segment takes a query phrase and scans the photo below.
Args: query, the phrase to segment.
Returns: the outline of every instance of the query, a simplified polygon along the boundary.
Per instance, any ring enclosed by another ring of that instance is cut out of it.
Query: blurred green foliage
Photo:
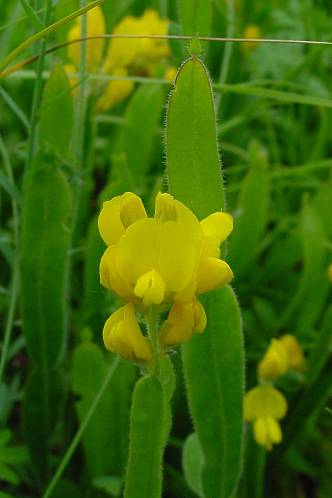
[[[81,104],[85,119],[77,120],[77,91],[80,85],[95,86],[96,79],[80,80],[73,96],[62,66],[69,61],[65,47],[44,57],[44,77],[36,77],[35,62],[0,80],[0,348],[0,498],[42,496],[84,420],[115,359],[103,350],[101,333],[104,320],[117,305],[116,298],[99,286],[98,265],[103,249],[95,219],[102,201],[125,191],[136,191],[152,209],[155,192],[166,189],[164,134],[165,109],[171,84],[156,74],[156,78],[137,81],[133,95],[105,113],[94,112],[93,100],[87,96]],[[283,423],[284,443],[267,455],[256,445],[247,426],[242,477],[237,497],[330,498],[332,483],[332,418],[329,410],[332,390],[331,366],[332,331],[331,290],[327,269],[332,260],[332,142],[331,91],[332,47],[262,43],[246,49],[240,42],[229,45],[229,64],[225,64],[226,43],[202,42],[199,47],[219,100],[216,131],[222,159],[228,211],[233,213],[235,228],[229,242],[227,259],[235,272],[233,286],[242,310],[245,345],[247,389],[256,384],[256,367],[271,338],[288,332],[296,336],[305,351],[309,369],[303,374],[288,374],[277,383],[288,399],[289,411]],[[125,15],[141,15],[148,7],[171,19],[170,32],[224,36],[231,31],[239,38],[249,24],[259,26],[263,38],[330,40],[332,21],[330,1],[274,0],[266,3],[247,0],[213,0],[204,2],[163,0],[105,0],[103,7],[108,33]],[[127,458],[131,393],[139,372],[130,364],[122,361],[116,367],[76,451],[64,465],[51,496],[64,498],[122,496]],[[173,423],[165,452],[164,497],[202,497],[202,454],[187,405],[181,356],[178,349],[171,358],[178,379],[172,402]],[[46,1],[0,0],[0,60],[35,31],[39,23],[44,23]],[[203,376],[196,372],[196,394],[188,396],[192,405],[202,393],[213,398],[213,386],[209,382],[209,356],[202,345]],[[50,19],[55,22],[84,4],[75,0],[53,2]],[[185,144],[186,155],[172,171],[187,194],[183,167],[192,161],[190,140]],[[190,54],[190,43],[181,41],[170,42],[175,67]],[[53,33],[46,42],[49,47],[65,42],[70,24]],[[200,179],[199,187],[211,203],[215,202],[212,178]],[[193,146],[210,139],[210,123],[195,117],[207,129],[198,134]],[[38,83],[42,90],[36,109],[36,126],[31,130],[32,104]],[[234,344],[215,335],[218,351],[230,351]],[[72,134],[82,133],[83,147],[78,151],[72,148]],[[197,124],[184,119],[178,133],[197,129]],[[199,347],[204,335],[186,346],[185,357]],[[232,389],[223,364],[217,379]],[[171,397],[174,370],[164,373]],[[38,54],[40,43],[26,50],[24,59]],[[171,424],[164,420],[160,430],[160,442]],[[204,432],[204,412],[195,430]],[[204,11],[203,16],[194,16],[193,4]],[[186,376],[198,357],[185,364]],[[203,112],[210,103],[202,101]],[[35,151],[29,163],[29,150]],[[152,407],[159,414],[161,405]]]

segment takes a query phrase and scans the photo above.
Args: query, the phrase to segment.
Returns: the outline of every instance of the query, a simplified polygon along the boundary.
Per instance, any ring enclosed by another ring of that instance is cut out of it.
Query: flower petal
[[[217,288],[230,282],[233,277],[233,273],[231,269],[228,264],[224,261],[217,258],[203,258],[200,262],[198,269],[197,276],[197,289],[198,293],[204,293]]]
[[[115,197],[110,200],[103,203],[103,206],[98,218],[98,227],[102,238],[107,245],[112,245],[118,243],[126,228],[131,224],[141,219],[147,218],[144,206],[141,199],[135,194],[131,192],[127,192]]]
[[[287,409],[287,402],[282,393],[270,385],[259,385],[249,391],[245,396],[244,406],[245,420],[248,421],[252,421],[258,418],[271,417],[279,420],[285,416]]]

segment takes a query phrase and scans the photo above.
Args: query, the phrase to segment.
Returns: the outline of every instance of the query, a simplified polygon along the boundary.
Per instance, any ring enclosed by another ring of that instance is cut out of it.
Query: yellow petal
[[[115,245],[107,248],[102,257],[100,263],[100,283],[105,287],[112,290],[122,298],[133,302],[138,302],[138,299],[135,297],[133,287],[127,282],[122,278],[118,271],[117,266],[118,249]]]
[[[211,214],[207,217],[201,221],[201,225],[206,236],[215,238],[218,240],[219,244],[225,240],[233,230],[233,219],[231,215],[227,213],[221,212],[217,212]]]
[[[267,380],[271,380],[275,379],[279,376],[283,375],[287,370],[289,365],[288,356],[286,351],[283,345],[280,340],[272,339],[271,343],[263,358],[260,362],[258,366],[258,376],[262,379]]]
[[[114,105],[119,103],[126,99],[132,92],[135,86],[134,81],[122,79],[117,80],[113,80],[108,83],[104,89],[102,95],[97,102],[96,107],[96,111],[105,111],[111,109]],[[127,71],[123,69],[113,70],[112,76],[127,76]]]
[[[167,346],[179,344],[185,342],[191,338],[194,333],[202,333],[205,329],[207,320],[204,308],[198,300],[195,297],[193,300],[183,303],[175,303],[171,308],[167,319],[161,328],[160,339],[161,344]]]
[[[144,306],[148,306],[151,304],[159,305],[164,300],[165,294],[165,284],[159,273],[154,270],[151,270],[138,278],[135,288],[135,295],[142,298]]]
[[[306,361],[301,347],[298,341],[294,336],[289,334],[285,334],[280,338],[280,342],[286,352],[290,368],[301,372],[301,371],[305,370],[306,366]]]
[[[280,425],[277,420],[271,417],[266,418],[266,422],[270,439],[273,444],[277,444],[281,443],[282,439],[282,434],[281,430]]]
[[[164,223],[157,219],[147,219],[138,221],[129,227],[119,241],[119,270],[124,279],[136,285],[138,278],[144,274],[153,270],[157,271],[163,280],[166,287],[166,292],[177,292],[183,289],[189,282],[193,274],[196,259],[197,245],[190,237],[188,240],[188,234],[178,222],[169,221]]]
[[[104,38],[91,40],[86,43],[87,70],[91,72],[97,70],[101,62],[104,48]],[[99,6],[87,12],[87,36],[105,35],[105,22],[103,13],[101,8]],[[80,43],[79,42],[68,45],[68,53],[69,57],[75,66],[79,68],[80,58]],[[69,41],[81,38],[81,20],[77,20],[68,33],[67,38]]]
[[[268,429],[265,418],[260,418],[256,420],[255,421],[253,426],[254,432],[254,436],[255,440],[259,445],[264,447],[268,450],[272,450],[272,446],[269,438]]]
[[[194,333],[200,334],[201,333],[205,330],[207,323],[207,319],[204,307],[203,306],[195,297],[192,302],[194,321]]]
[[[192,238],[199,239],[203,237],[204,233],[200,224],[197,218],[191,210],[181,202],[175,199],[169,193],[161,193],[159,192],[156,197],[155,204],[155,218],[159,218],[163,221],[176,221],[181,223],[186,231],[190,234]]]
[[[113,38],[109,43],[104,70],[107,73],[113,73],[116,68],[121,67],[126,67],[133,63],[137,57],[141,41],[140,39],[118,38]],[[116,25],[113,31],[114,34],[140,34],[138,19],[132,16],[126,16]]]
[[[151,348],[147,339],[143,336],[136,318],[134,309],[132,304],[127,304],[112,314],[106,322],[103,331],[103,338],[105,346],[108,350],[119,354],[124,358],[130,360],[147,362],[151,361]]]
[[[169,221],[162,224],[162,227],[156,263],[156,269],[164,279],[167,289],[172,292],[178,292],[187,286],[192,277],[196,263],[198,253],[200,252],[200,245],[197,240],[193,239],[191,233],[184,229],[182,223]]]
[[[98,226],[101,236],[106,244],[109,245],[117,244],[120,238],[128,226],[136,221],[147,217],[142,201],[138,196],[131,192],[127,192],[115,197],[110,200],[103,203],[103,206],[98,218]]]
[[[119,241],[119,252],[118,265],[119,271],[123,278],[135,285],[140,276],[154,269],[159,248],[162,226],[160,220],[148,219],[140,220],[128,227],[126,231]]]
[[[204,293],[219,287],[225,285],[231,281],[233,277],[233,273],[229,266],[225,261],[215,258],[203,258],[200,262],[198,269],[197,276],[197,289],[198,293]]]
[[[245,396],[244,405],[244,415],[246,421],[252,421],[258,418],[272,417],[278,420],[285,416],[287,409],[287,402],[282,393],[270,385],[259,385],[250,390]]]

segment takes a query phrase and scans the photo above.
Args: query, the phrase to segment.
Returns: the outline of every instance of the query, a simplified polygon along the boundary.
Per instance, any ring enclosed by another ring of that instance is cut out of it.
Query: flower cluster
[[[167,193],[160,193],[156,196],[154,217],[148,217],[141,199],[131,192],[127,192],[104,203],[98,219],[98,225],[101,236],[107,246],[100,263],[100,280],[102,285],[116,293],[120,298],[128,303],[113,314],[106,322],[103,333],[106,348],[130,360],[141,362],[149,362],[152,358],[153,340],[143,335],[137,319],[137,313],[147,315],[152,308],[159,313],[168,312],[166,320],[161,324],[157,339],[158,347],[158,354],[162,354],[171,347],[189,340],[193,334],[203,332],[206,326],[206,317],[204,309],[196,296],[226,284],[232,279],[233,275],[227,263],[220,259],[220,245],[232,231],[233,225],[232,216],[221,211],[210,215],[200,222],[190,209]]]
[[[253,388],[246,394],[244,406],[245,420],[249,422],[253,422],[254,436],[257,443],[268,450],[272,449],[273,444],[279,444],[282,440],[282,432],[278,421],[285,416],[287,409],[287,403],[285,398],[282,393],[273,386],[273,382],[279,377],[283,375],[290,369],[299,372],[303,372],[306,367],[306,362],[300,344],[293,335],[287,334],[278,339],[273,339],[258,366],[257,371],[259,380],[261,384]]]
[[[175,69],[167,65],[170,56],[170,52],[167,40],[163,39],[131,38],[113,38],[106,48],[105,41],[102,37],[106,32],[105,21],[102,9],[98,6],[87,12],[87,37],[100,36],[101,38],[89,40],[86,45],[86,59],[87,71],[95,73],[99,72],[116,77],[139,75],[154,75],[158,69],[160,63],[167,79],[174,79]],[[166,35],[168,30],[168,20],[160,18],[157,12],[149,9],[145,11],[141,17],[128,16],[122,19],[114,28],[113,34],[146,35]],[[125,99],[133,90],[134,82],[127,79],[110,80],[103,89],[102,94],[97,103],[97,109],[106,110]],[[80,53],[80,43],[71,43],[68,47],[68,54],[70,61],[66,66],[67,73],[75,73],[79,67]],[[71,42],[80,38],[81,34],[80,22],[78,19],[68,33],[67,40]]]

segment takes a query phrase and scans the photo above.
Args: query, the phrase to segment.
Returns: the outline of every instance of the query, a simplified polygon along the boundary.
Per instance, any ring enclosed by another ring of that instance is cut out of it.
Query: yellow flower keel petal
[[[165,294],[165,284],[161,276],[154,270],[150,270],[152,271],[147,272],[138,278],[134,291],[136,296],[142,298],[144,306],[148,306],[151,304],[159,305],[163,301]]]

